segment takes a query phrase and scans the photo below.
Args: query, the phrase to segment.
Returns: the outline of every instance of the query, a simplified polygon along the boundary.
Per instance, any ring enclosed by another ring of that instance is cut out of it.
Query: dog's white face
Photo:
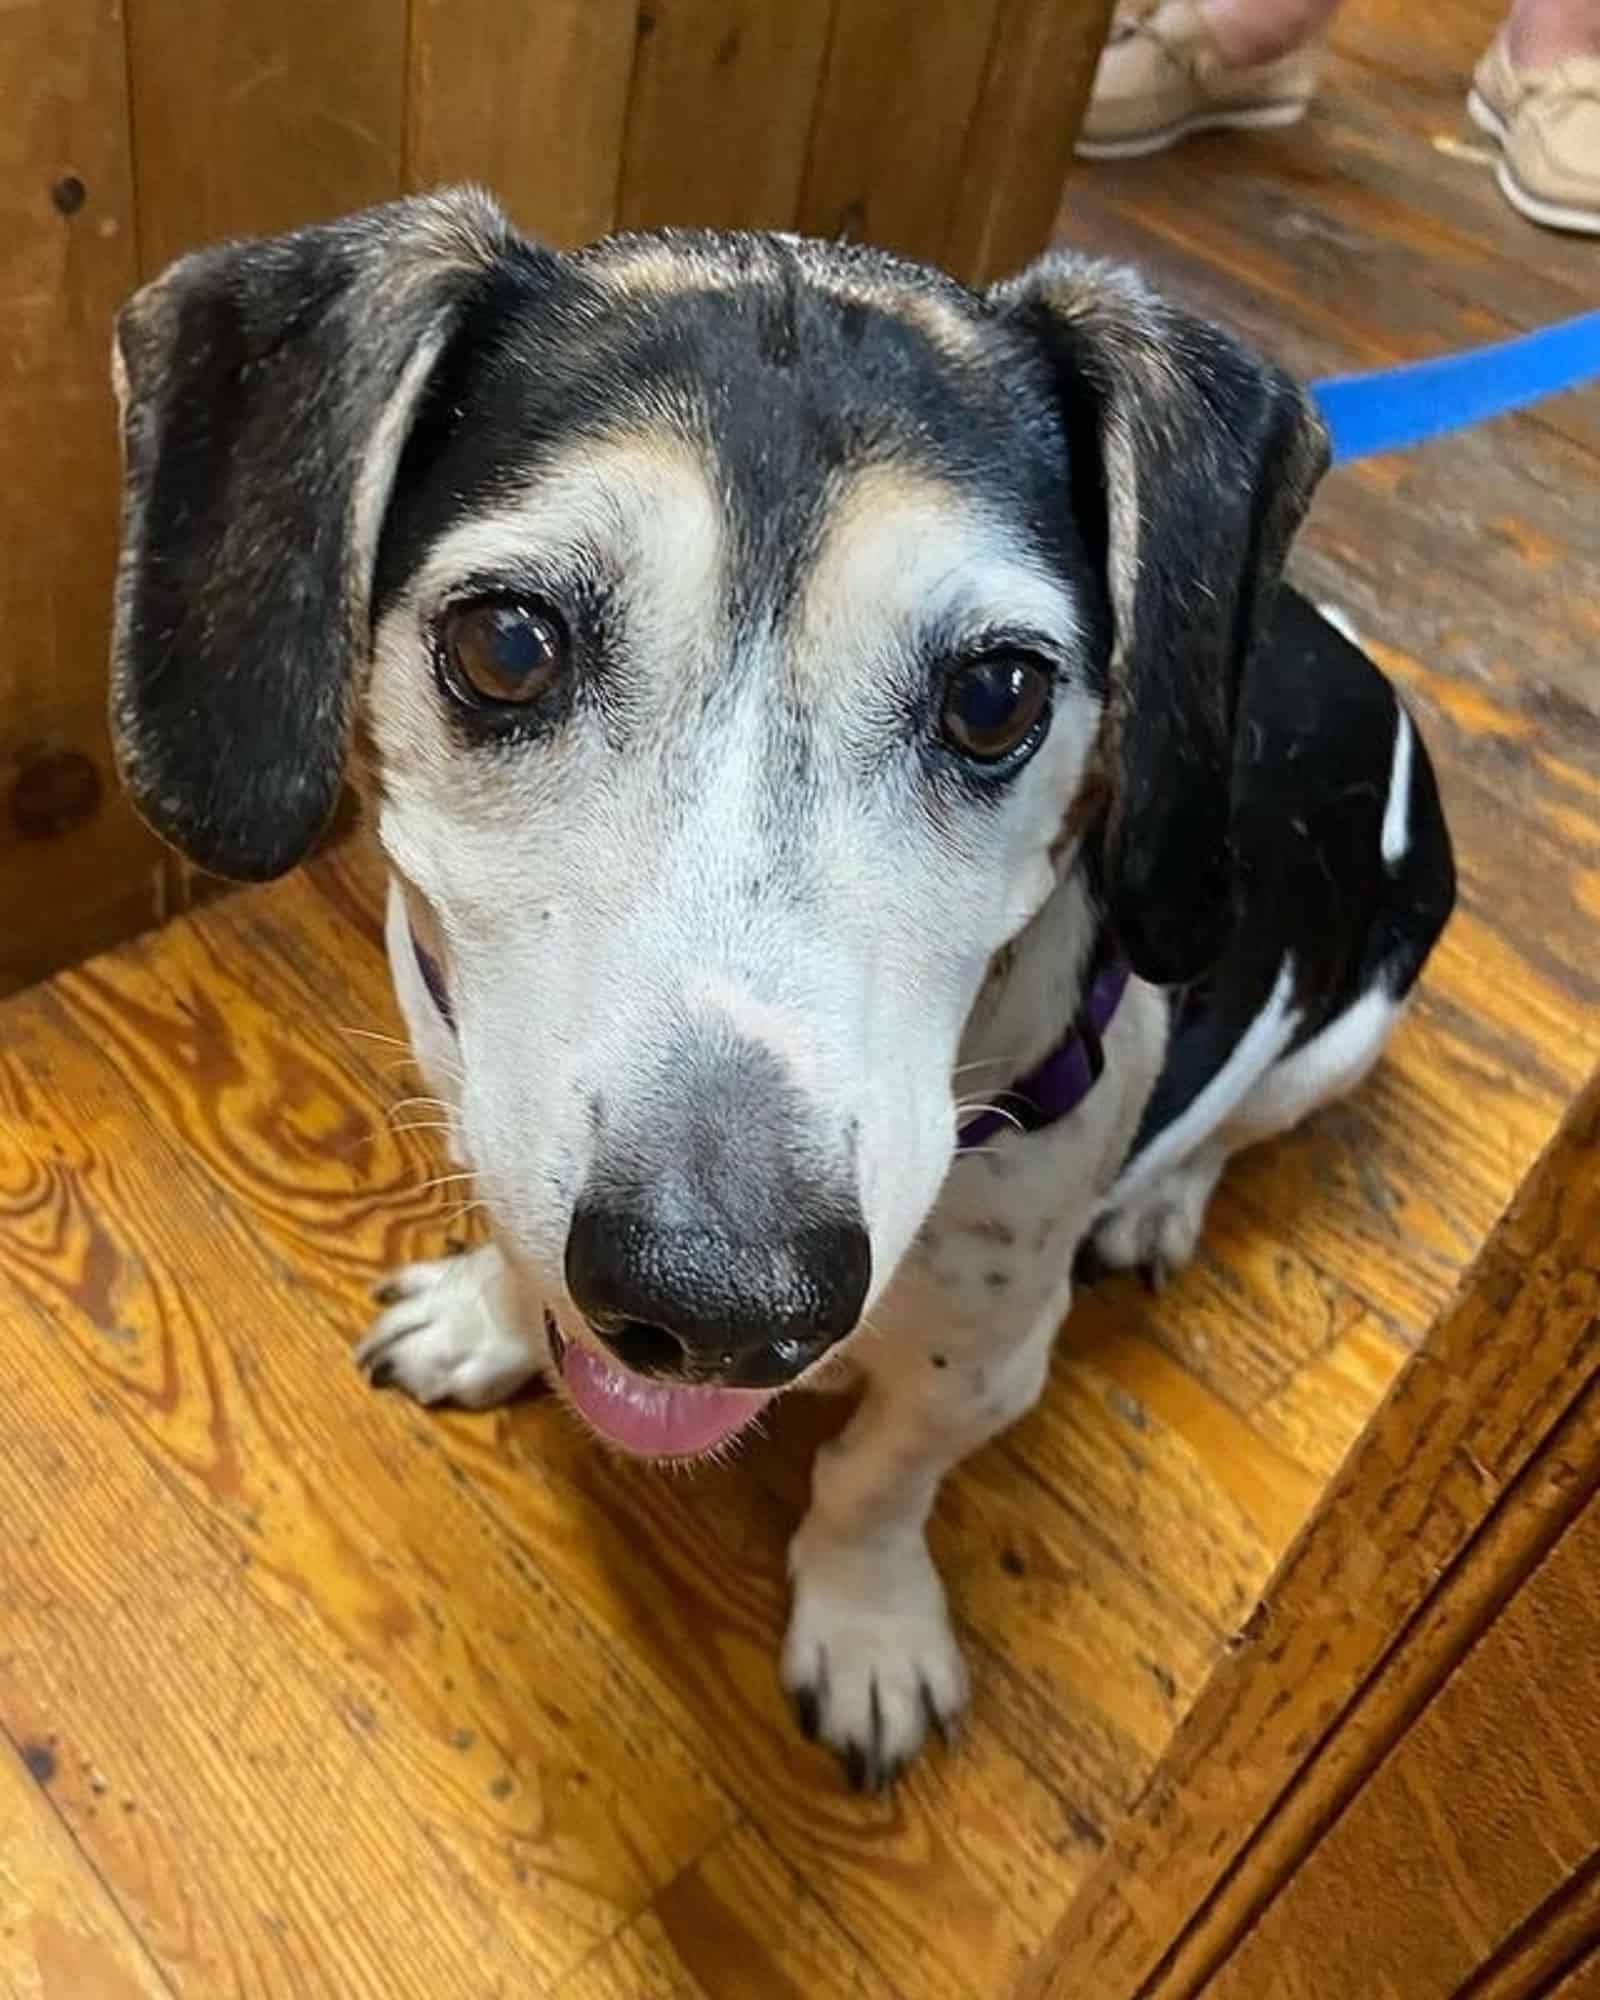
[[[218,873],[271,876],[305,854],[337,795],[352,737],[409,916],[393,940],[401,989],[508,1257],[601,1408],[665,1381],[645,1450],[698,1449],[740,1414],[686,1418],[687,1399],[767,1392],[802,1379],[855,1334],[930,1210],[953,1158],[957,1046],[988,966],[1076,868],[1079,826],[1094,820],[1097,891],[1135,971],[1182,981],[1213,960],[1232,918],[1228,828],[1234,704],[1262,601],[1317,465],[1317,436],[1298,390],[1222,336],[1100,268],[1054,258],[986,297],[883,254],[771,236],[620,238],[567,258],[522,242],[482,199],[457,193],[184,260],[132,303],[119,325],[128,485],[114,661],[114,718],[129,788],[161,830]]]
[[[826,1340],[792,1329],[789,1359],[731,1333],[722,1355],[702,1342],[691,1367],[697,1378],[774,1383],[806,1369],[871,1306],[934,1200],[953,1156],[956,1046],[989,960],[1036,912],[1057,884],[1063,812],[1079,788],[1099,720],[1074,592],[997,510],[947,480],[876,464],[843,470],[782,600],[739,573],[744,540],[713,450],[631,428],[555,451],[518,492],[442,533],[380,616],[367,719],[383,782],[378,834],[413,898],[413,924],[449,984],[460,1145],[510,1252],[569,1338],[586,1323],[566,1279],[575,1211],[598,1198],[631,1201],[645,1227],[721,1232],[717,1254],[746,1263],[801,1201],[808,1217],[861,1218],[869,1288],[849,1299],[818,1299]],[[816,1255],[839,1258],[815,1229]]]

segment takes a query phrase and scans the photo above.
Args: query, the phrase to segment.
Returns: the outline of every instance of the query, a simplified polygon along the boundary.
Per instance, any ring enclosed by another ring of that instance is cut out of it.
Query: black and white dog
[[[489,1247],[392,1275],[361,1363],[424,1402],[493,1403],[542,1370],[602,1437],[632,1454],[683,1459],[722,1448],[789,1387],[859,1385],[860,1407],[815,1468],[812,1505],[791,1546],[793,1603],[782,1668],[804,1723],[876,1784],[963,1705],[967,1686],[923,1528],[943,1473],[1038,1397],[1082,1245],[1112,1264],[1180,1265],[1226,1158],[1352,1086],[1373,1062],[1452,905],[1452,858],[1425,749],[1386,679],[1278,576],[1326,455],[1319,420],[1293,381],[1119,271],[1057,253],[985,296],[890,256],[781,236],[658,234],[559,255],[519,238],[485,197],[455,192],[185,258],[133,300],[118,328],[127,478],[112,709],[127,784],[153,825],[208,869],[254,879],[288,870],[316,840],[353,763],[391,870],[388,948],[411,1035],[494,1224]]]

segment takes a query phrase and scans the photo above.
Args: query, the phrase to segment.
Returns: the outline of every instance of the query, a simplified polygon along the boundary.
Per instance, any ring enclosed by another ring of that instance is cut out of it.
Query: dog
[[[1033,1405],[1084,1260],[1166,1274],[1189,1258],[1224,1161],[1351,1088],[1374,1063],[1453,904],[1452,853],[1423,741],[1382,673],[1280,574],[1327,455],[1315,407],[1283,371],[1116,268],[1058,250],[986,293],[888,253],[779,235],[659,232],[560,254],[520,237],[487,196],[463,189],[184,257],[123,308],[115,342],[126,476],[111,678],[120,772],[146,820],[205,869],[246,881],[278,876],[311,850],[353,770],[389,868],[387,950],[414,1047],[493,1224],[484,1248],[393,1273],[357,1357],[374,1383],[481,1408],[542,1375],[613,1448],[659,1460],[722,1452],[791,1388],[859,1388],[856,1411],[815,1465],[810,1505],[789,1549],[792,1604],[781,1669],[802,1726],[875,1788],[964,1706],[968,1681],[923,1528],[944,1473]]]

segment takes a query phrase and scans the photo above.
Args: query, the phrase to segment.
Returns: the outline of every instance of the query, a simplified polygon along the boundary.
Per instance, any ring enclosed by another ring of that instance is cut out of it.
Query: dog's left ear
[[[412,414],[437,357],[470,300],[506,256],[532,256],[487,196],[461,191],[403,201],[275,238],[229,243],[184,257],[134,297],[119,317],[113,367],[124,427],[124,507],[112,650],[112,729],[123,780],[154,829],[214,873],[255,880],[281,873],[307,852],[336,804],[368,638],[368,602],[377,535]]]
[[[1054,375],[1079,527],[1105,574],[1113,621],[1108,727],[1112,800],[1105,834],[1104,883],[1111,921],[1136,972],[1162,984],[1193,980],[1221,954],[1233,926],[1233,889],[1229,829],[1235,722],[1245,675],[1266,627],[1288,547],[1327,461],[1326,433],[1307,395],[1290,378],[1223,331],[1154,297],[1129,272],[1055,252],[989,295],[998,312],[1040,343]]]

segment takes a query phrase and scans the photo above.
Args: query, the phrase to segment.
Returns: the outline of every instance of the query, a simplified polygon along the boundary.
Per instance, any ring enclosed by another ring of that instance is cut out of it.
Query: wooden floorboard
[[[378,1271],[479,1227],[420,1124],[380,952],[375,871],[351,851],[271,890],[240,896],[5,1005],[0,1055],[0,1336],[12,1365],[0,1433],[0,1992],[48,1996],[532,1996],[578,2000],[997,1999],[1056,1921],[1321,1490],[1600,1054],[1600,417],[1592,394],[1329,477],[1297,558],[1306,585],[1347,608],[1409,697],[1436,758],[1458,845],[1463,904],[1386,1063],[1355,1099],[1234,1169],[1194,1267],[1159,1298],[1114,1282],[1078,1302],[1041,1409],[950,1481],[932,1531],[978,1686],[970,1726],[885,1800],[855,1799],[793,1729],[776,1682],[785,1541],[835,1405],[795,1402],[736,1464],[669,1481],[605,1459],[548,1398],[487,1416],[428,1415],[365,1390],[346,1358]],[[1062,219],[1072,240],[1124,257],[1311,372],[1379,365],[1524,327],[1593,302],[1599,251],[1533,230],[1499,201],[1458,101],[1492,8],[1357,0],[1340,15],[1323,94],[1305,127],[1079,174]]]
[[[130,1924],[63,1823],[49,1795],[61,1758],[59,1734],[20,1740],[0,1736],[0,1990],[9,1995],[58,2000],[95,1995],[97,2000],[166,2000],[172,1990],[144,1950]],[[127,1809],[101,1772],[89,1764],[82,1775],[108,1814]]]

